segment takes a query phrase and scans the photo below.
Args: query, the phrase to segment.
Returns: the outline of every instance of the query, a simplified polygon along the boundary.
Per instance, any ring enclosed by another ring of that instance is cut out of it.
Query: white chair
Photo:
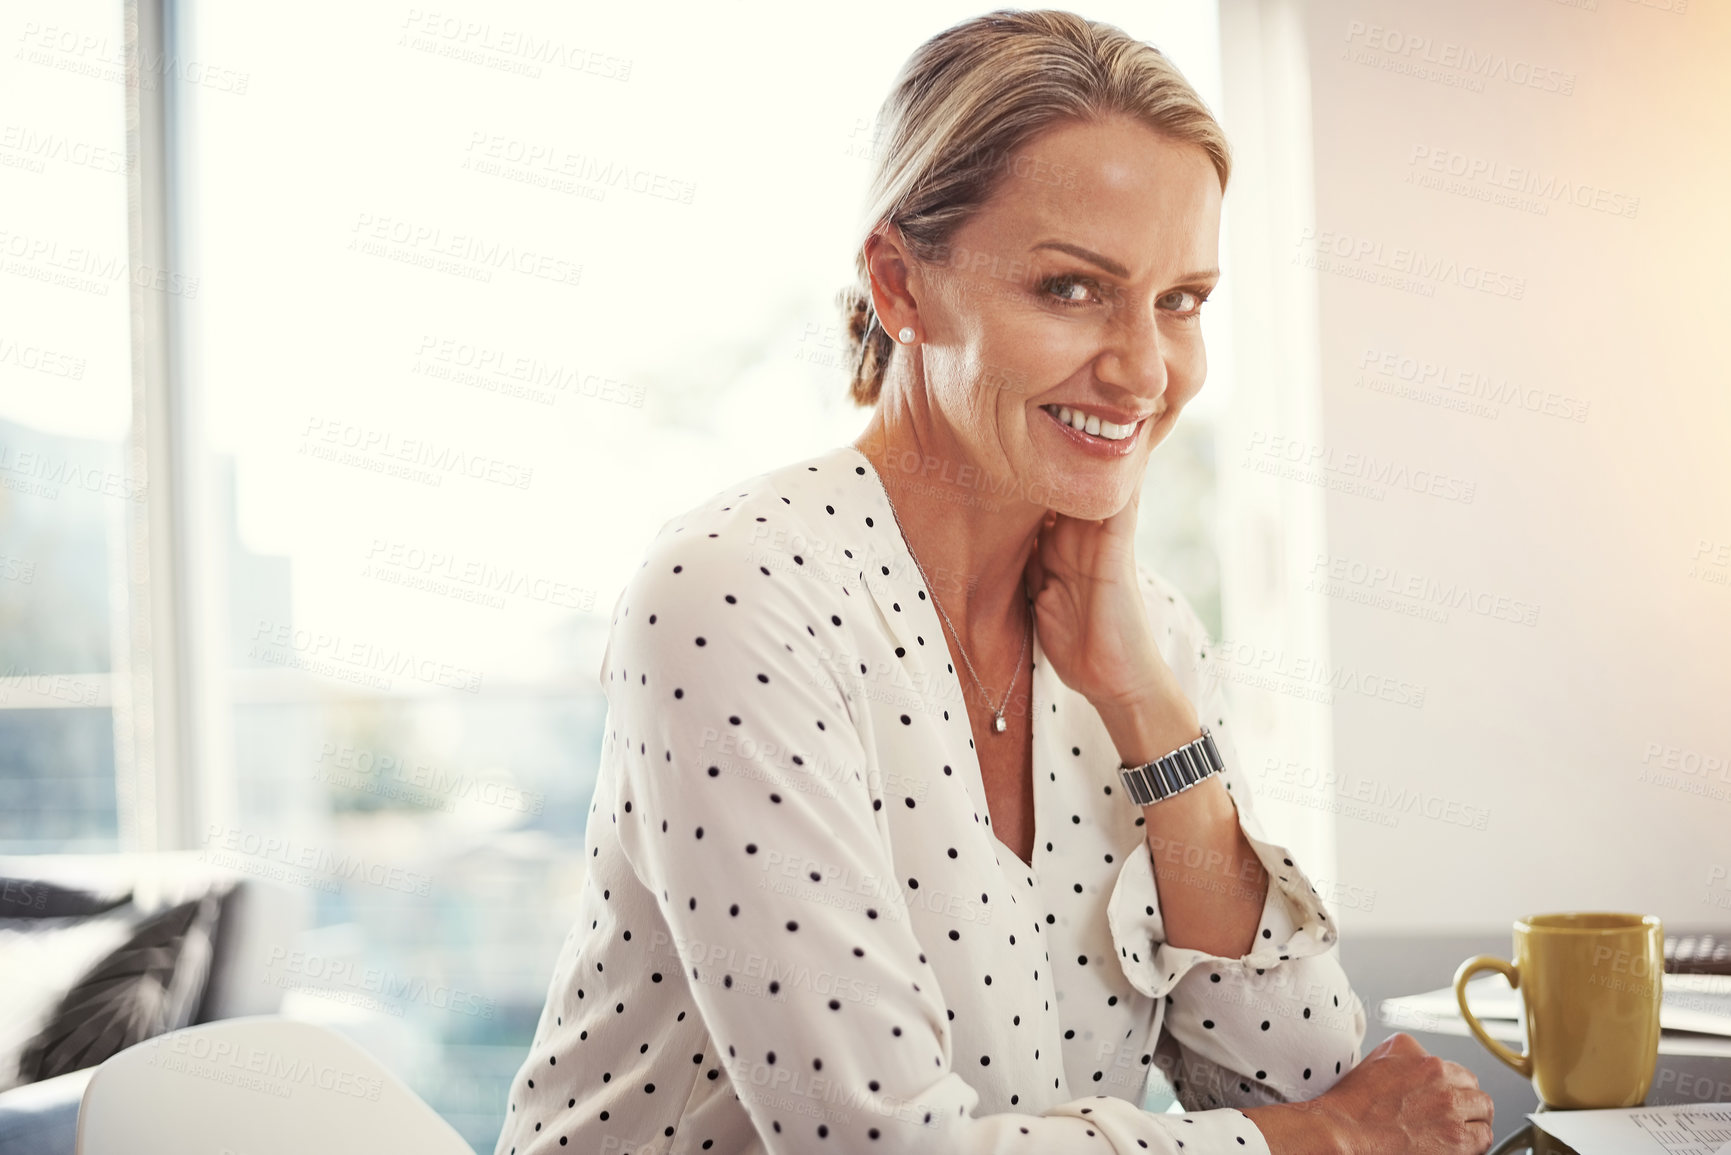
[[[76,1155],[378,1155],[382,1152],[411,1151],[421,1155],[474,1155],[469,1145],[417,1095],[356,1044],[328,1028],[275,1016],[257,1016],[202,1024],[153,1038],[111,1057],[96,1070],[82,1098],[77,1127]]]

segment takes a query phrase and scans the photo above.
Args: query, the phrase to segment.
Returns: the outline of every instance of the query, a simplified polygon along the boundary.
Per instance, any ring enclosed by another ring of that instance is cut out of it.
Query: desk
[[[1368,1013],[1362,1054],[1400,1029],[1383,1025],[1377,1010],[1382,999],[1450,986],[1459,963],[1479,953],[1510,958],[1511,934],[1507,930],[1477,934],[1436,934],[1400,933],[1374,936],[1340,932],[1341,963]],[[1524,1153],[1519,1134],[1530,1125],[1525,1114],[1537,1110],[1538,1100],[1531,1084],[1490,1054],[1475,1038],[1427,1032],[1409,1032],[1427,1051],[1468,1068],[1495,1102],[1494,1127],[1499,1155]],[[1731,1101],[1731,1060],[1716,1057],[1660,1055],[1646,1105],[1667,1105],[1688,1102]],[[1535,1155],[1574,1155],[1573,1149],[1545,1135],[1534,1149]],[[1668,935],[1712,928],[1666,927]]]

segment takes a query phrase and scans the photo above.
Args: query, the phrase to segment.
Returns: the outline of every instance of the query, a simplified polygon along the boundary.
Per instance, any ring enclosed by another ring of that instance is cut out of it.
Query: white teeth
[[[1060,421],[1079,431],[1108,440],[1121,440],[1131,435],[1139,423],[1123,425],[1103,420],[1097,416],[1085,414],[1078,410],[1073,410],[1066,406],[1042,406]]]

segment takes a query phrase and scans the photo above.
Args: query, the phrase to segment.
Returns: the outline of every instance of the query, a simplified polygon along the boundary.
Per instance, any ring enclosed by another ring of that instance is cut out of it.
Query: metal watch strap
[[[1224,766],[1208,728],[1204,724],[1200,737],[1170,753],[1147,763],[1134,767],[1120,766],[1121,779],[1132,800],[1139,805],[1147,805],[1164,799],[1188,789],[1209,776],[1224,771]]]

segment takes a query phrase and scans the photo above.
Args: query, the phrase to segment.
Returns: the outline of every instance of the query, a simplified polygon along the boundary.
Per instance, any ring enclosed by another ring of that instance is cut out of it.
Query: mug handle
[[[1467,981],[1480,971],[1495,970],[1503,974],[1512,989],[1519,989],[1519,971],[1510,962],[1488,955],[1480,955],[1463,962],[1454,974],[1453,987],[1461,1013],[1473,1035],[1496,1057],[1527,1079],[1533,1078],[1531,1054],[1516,1054],[1501,1042],[1488,1035],[1468,1005],[1465,989]]]

